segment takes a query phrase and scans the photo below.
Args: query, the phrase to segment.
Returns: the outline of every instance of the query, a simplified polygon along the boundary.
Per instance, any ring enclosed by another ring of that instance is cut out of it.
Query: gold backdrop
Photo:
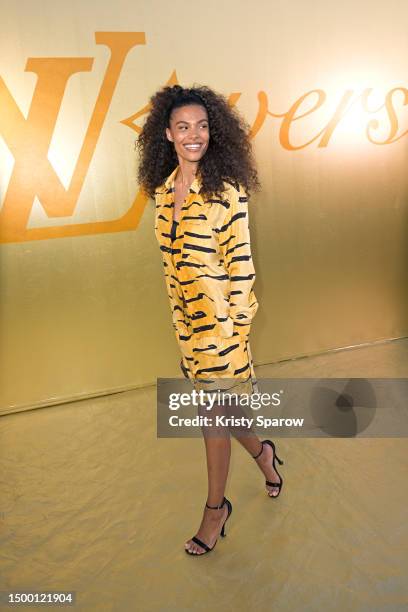
[[[185,0],[64,2],[51,0],[0,1],[0,169],[1,413],[10,412],[153,384],[157,377],[181,376],[178,349],[174,335],[158,249],[153,230],[153,202],[144,200],[137,187],[134,143],[145,116],[150,95],[165,83],[206,84],[227,95],[249,121],[263,188],[249,203],[254,260],[257,272],[255,290],[260,306],[252,327],[251,344],[255,365],[408,334],[407,246],[407,86],[407,4],[347,0],[337,5],[323,1],[284,3],[279,1],[190,3]]]

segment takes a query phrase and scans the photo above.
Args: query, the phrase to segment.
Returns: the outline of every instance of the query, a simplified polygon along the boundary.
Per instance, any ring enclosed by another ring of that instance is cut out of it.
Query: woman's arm
[[[256,275],[251,252],[248,205],[248,197],[243,187],[237,183],[236,187],[232,186],[228,189],[225,203],[228,204],[225,217],[219,231],[220,248],[230,280],[230,308],[229,315],[234,323],[234,332],[245,338],[249,335],[252,320],[256,313],[259,305],[253,291],[253,287]]]

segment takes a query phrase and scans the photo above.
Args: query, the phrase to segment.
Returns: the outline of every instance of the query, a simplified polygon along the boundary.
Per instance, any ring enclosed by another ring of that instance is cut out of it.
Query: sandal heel
[[[275,483],[276,482],[265,481],[265,485],[274,487],[278,489],[278,493],[275,495],[268,495],[272,498],[277,498],[281,491],[283,484],[283,477],[279,473],[276,468],[275,463],[275,458],[281,466],[284,462],[277,456],[276,451],[275,444],[270,440],[265,440],[261,442],[261,451],[256,455],[252,458],[257,459],[262,453],[265,444],[269,445],[273,449],[273,454],[272,465],[279,477],[280,481]]]
[[[224,497],[223,502],[218,506],[209,506],[206,502],[206,507],[210,509],[221,509],[225,505],[227,505],[227,509],[228,511],[227,516],[224,521],[220,534],[222,537],[226,537],[225,525],[230,516],[232,512],[232,504],[228,499]],[[203,542],[195,536],[191,538],[191,539],[202,548],[206,551],[205,552],[196,554],[189,551],[189,550],[185,549],[185,552],[190,555],[201,556],[210,552],[213,550],[217,542],[217,539],[211,549],[207,544]]]

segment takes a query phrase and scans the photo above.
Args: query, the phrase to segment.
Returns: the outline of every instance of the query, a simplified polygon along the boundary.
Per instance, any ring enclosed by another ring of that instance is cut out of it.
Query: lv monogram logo
[[[71,76],[79,72],[88,72],[92,69],[93,59],[88,57],[29,58],[25,68],[25,72],[34,72],[38,77],[27,118],[25,119],[3,79],[0,76],[0,132],[15,160],[13,170],[0,214],[0,242],[5,243],[131,230],[137,226],[147,200],[145,195],[139,192],[127,213],[117,220],[38,228],[26,228],[36,195],[49,217],[64,217],[73,215],[102,128],[126,57],[132,47],[145,44],[145,35],[141,32],[95,32],[96,44],[106,45],[110,50],[110,58],[68,189],[64,187],[49,161],[47,155],[66,87]]]

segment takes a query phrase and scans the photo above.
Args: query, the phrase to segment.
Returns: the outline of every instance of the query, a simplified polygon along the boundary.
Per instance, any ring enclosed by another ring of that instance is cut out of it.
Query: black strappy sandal
[[[223,524],[220,534],[222,537],[226,537],[225,528],[225,524],[232,512],[232,504],[228,499],[224,497],[221,505],[212,507],[206,503],[206,507],[210,509],[221,509],[226,503],[228,508],[228,513],[226,518]],[[195,556],[201,556],[209,552],[214,549],[218,539],[218,537],[211,549],[210,547],[195,536],[190,539],[194,542],[207,551],[203,553],[194,553],[185,548],[185,553]]]
[[[260,452],[252,458],[257,459],[261,455],[265,444],[267,444],[271,446],[273,450],[273,454],[272,465],[275,470],[280,478],[280,482],[276,483],[275,482],[265,481],[266,486],[277,487],[279,490],[276,495],[270,495],[271,492],[267,492],[269,497],[273,498],[277,498],[280,494],[283,483],[283,479],[276,468],[275,463],[275,457],[278,462],[281,466],[284,462],[277,456],[274,442],[269,440],[265,440],[261,442],[262,448]]]

